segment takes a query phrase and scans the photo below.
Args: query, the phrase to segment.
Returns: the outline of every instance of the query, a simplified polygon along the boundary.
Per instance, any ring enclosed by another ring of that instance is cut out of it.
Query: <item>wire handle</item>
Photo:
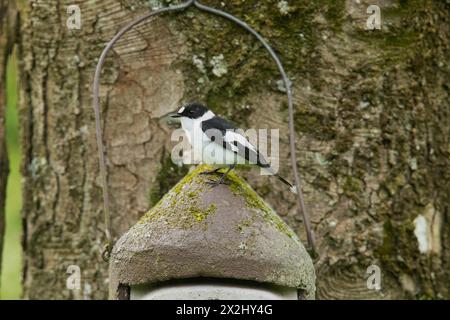
[[[281,74],[286,90],[288,103],[289,123],[289,132],[291,163],[294,175],[295,184],[298,191],[297,198],[302,217],[305,225],[306,232],[309,249],[314,255],[316,252],[314,238],[308,214],[307,214],[302,193],[300,175],[298,174],[295,142],[294,116],[291,83],[278,56],[265,39],[260,34],[238,18],[230,14],[220,10],[203,5],[196,0],[190,0],[184,3],[159,9],[154,11],[149,12],[142,16],[137,18],[129,23],[118,32],[108,43],[102,53],[98,61],[96,68],[93,85],[93,105],[95,116],[95,126],[99,160],[100,171],[103,193],[104,213],[105,233],[107,244],[102,254],[103,258],[107,261],[113,246],[110,229],[110,209],[105,156],[105,149],[103,144],[100,113],[99,106],[99,91],[101,71],[107,55],[117,41],[127,32],[135,26],[143,22],[153,16],[169,12],[183,11],[193,5],[200,10],[225,18],[237,24],[255,36],[263,45],[275,62]]]

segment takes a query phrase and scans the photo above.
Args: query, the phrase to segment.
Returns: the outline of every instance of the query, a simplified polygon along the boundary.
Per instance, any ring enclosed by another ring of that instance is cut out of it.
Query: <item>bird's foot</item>
[[[224,177],[223,177],[218,180],[211,180],[204,182],[207,184],[211,186],[212,187],[218,186],[218,185],[222,184],[226,185],[230,185],[232,183],[228,180],[224,179]]]
[[[218,171],[222,168],[217,168],[219,169],[209,170],[211,171],[206,171],[199,173],[202,175],[209,175],[218,174],[223,175],[223,173]]]

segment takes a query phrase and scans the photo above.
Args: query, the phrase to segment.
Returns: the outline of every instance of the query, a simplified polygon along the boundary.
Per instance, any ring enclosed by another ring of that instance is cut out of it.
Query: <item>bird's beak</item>
[[[176,113],[174,114],[173,115],[172,113],[171,118],[178,118],[182,117],[180,114]]]

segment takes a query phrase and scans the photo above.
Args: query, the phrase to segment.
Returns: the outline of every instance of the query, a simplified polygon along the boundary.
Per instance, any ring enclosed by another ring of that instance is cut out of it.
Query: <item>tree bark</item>
[[[233,1],[219,6],[244,20],[263,35],[280,55],[292,80],[296,113],[297,147],[306,201],[313,222],[320,258],[316,261],[318,298],[449,298],[450,264],[449,202],[450,176],[448,70],[449,6],[441,1],[383,1],[381,30],[365,30],[368,1]],[[20,111],[24,157],[22,171],[24,178],[24,290],[26,298],[70,298],[101,299],[106,297],[108,266],[100,259],[104,238],[100,182],[94,130],[91,87],[96,62],[107,41],[127,22],[147,11],[149,4],[158,5],[160,1],[106,0],[81,5],[81,30],[66,28],[67,7],[59,2],[44,0],[27,4],[21,22],[21,104]],[[101,93],[104,136],[107,150],[108,180],[111,196],[113,237],[117,239],[184,173],[170,162],[170,131],[156,118],[187,101],[197,99],[245,128],[279,128],[281,175],[290,175],[285,96],[279,84],[280,76],[269,56],[250,34],[223,20],[191,9],[187,13],[157,18],[143,24],[126,34],[109,56],[102,75]],[[259,177],[256,172],[243,172],[247,179],[304,240],[304,233],[293,195],[274,179]],[[76,292],[66,289],[67,266],[77,264],[82,271],[82,289]],[[370,265],[380,266],[382,276],[381,291],[367,289],[366,270]],[[415,230],[419,215],[425,220],[426,251],[420,252]],[[218,7],[217,1],[203,0],[205,4]]]
[[[11,3],[7,0],[0,0],[0,275],[1,273],[2,259],[3,239],[5,227],[5,219],[4,215],[5,211],[6,189],[7,181],[9,170],[8,158],[6,146],[6,139],[5,135],[6,131],[5,124],[6,126],[6,70],[7,62],[12,50],[15,39],[16,12],[14,3]]]

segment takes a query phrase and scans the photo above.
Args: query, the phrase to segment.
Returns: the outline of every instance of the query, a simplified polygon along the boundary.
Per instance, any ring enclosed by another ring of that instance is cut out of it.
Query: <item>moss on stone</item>
[[[148,212],[140,219],[139,223],[145,223],[149,221],[163,220],[170,225],[175,227],[190,228],[199,223],[206,222],[206,218],[217,210],[217,204],[212,204],[207,208],[201,208],[199,196],[204,189],[211,187],[205,184],[206,178],[200,175],[201,172],[212,170],[213,167],[206,165],[199,165],[189,173],[174,187]],[[281,232],[291,238],[296,239],[296,235],[287,225],[249,185],[240,178],[232,170],[227,177],[230,183],[228,187],[233,194],[242,198],[248,207],[262,213],[264,219]],[[249,220],[240,224],[241,232],[247,226],[253,222]]]
[[[210,170],[212,170],[212,167],[208,165],[200,165],[186,175],[173,189],[173,190],[177,195],[181,192],[184,187],[184,186],[189,184],[197,178],[199,178],[197,180],[198,182],[202,182],[201,178],[198,177],[199,173]],[[192,190],[189,194],[190,198],[191,197],[197,192]]]
[[[201,209],[196,206],[192,206],[188,209],[189,213],[193,215],[198,222],[200,222],[204,220],[208,215],[215,212],[217,208],[216,204],[212,204],[205,210]]]
[[[171,226],[185,228],[190,228],[199,223],[204,222],[207,217],[215,212],[217,208],[216,204],[212,204],[207,208],[202,208],[199,202],[199,194],[205,186],[199,174],[201,172],[212,169],[210,166],[202,165],[196,168],[189,173],[174,187],[149,211],[140,219],[138,223],[145,223],[150,221],[163,220]],[[183,188],[190,188],[189,192],[183,192]]]
[[[281,232],[285,234],[291,238],[296,238],[295,234],[287,225],[263,199],[246,183],[233,172],[229,173],[228,178],[231,182],[229,188],[234,194],[243,198],[247,206],[261,211],[265,220],[269,222],[277,228]],[[244,223],[239,225],[242,231],[246,224],[251,223],[248,221],[244,221]]]
[[[248,206],[254,208],[259,209],[265,212],[269,212],[273,210],[256,194],[256,193],[253,189],[240,178],[233,172],[229,172],[228,178],[231,182],[229,189],[236,195],[242,196]]]

